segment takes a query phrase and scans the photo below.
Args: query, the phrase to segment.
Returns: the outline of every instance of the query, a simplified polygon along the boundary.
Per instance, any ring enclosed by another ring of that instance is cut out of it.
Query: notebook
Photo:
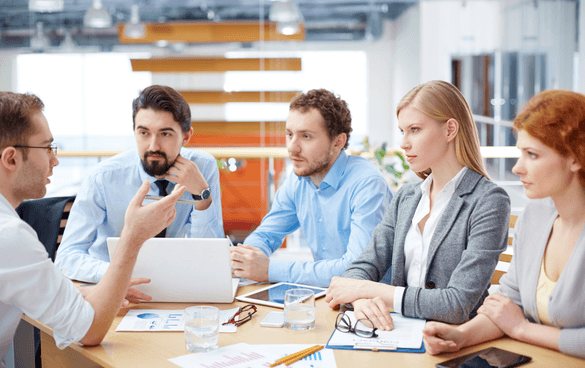
[[[152,302],[179,302],[232,303],[240,280],[236,278],[232,279],[230,260],[229,240],[224,238],[152,238],[145,242],[140,251],[132,274],[132,278],[148,278],[152,280],[149,284],[136,285],[137,289],[152,297]],[[109,256],[112,260],[120,238],[109,237],[107,242]]]

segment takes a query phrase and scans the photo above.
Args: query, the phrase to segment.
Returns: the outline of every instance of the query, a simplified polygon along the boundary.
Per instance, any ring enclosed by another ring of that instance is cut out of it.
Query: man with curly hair
[[[286,124],[287,147],[294,173],[289,175],[277,193],[270,212],[266,215],[259,227],[238,246],[231,248],[232,269],[234,276],[261,282],[290,282],[325,287],[329,286],[331,278],[342,274],[350,263],[360,255],[370,240],[374,228],[382,219],[384,212],[392,197],[388,184],[378,169],[366,159],[356,156],[348,156],[345,152],[351,131],[351,115],[346,102],[327,90],[319,89],[298,95],[291,101],[289,114]],[[315,262],[306,262],[271,260],[267,258],[282,245],[285,236],[300,228],[303,232]]]

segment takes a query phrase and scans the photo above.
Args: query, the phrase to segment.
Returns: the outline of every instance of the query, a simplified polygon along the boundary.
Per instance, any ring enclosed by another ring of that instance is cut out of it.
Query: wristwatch
[[[211,196],[211,192],[209,187],[207,188],[202,190],[201,194],[200,195],[192,194],[193,199],[196,200],[206,200]]]

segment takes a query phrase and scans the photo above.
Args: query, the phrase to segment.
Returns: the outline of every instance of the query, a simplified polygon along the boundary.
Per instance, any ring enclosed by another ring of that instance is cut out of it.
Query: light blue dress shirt
[[[280,247],[285,237],[300,227],[303,231],[313,256],[314,262],[300,262],[271,260],[269,266],[269,282],[284,281],[317,286],[328,287],[333,276],[341,276],[349,264],[358,258],[369,242],[374,228],[382,219],[384,213],[392,198],[392,193],[386,181],[378,169],[370,161],[358,156],[349,156],[343,150],[317,189],[309,177],[299,177],[292,173],[277,192],[271,209],[257,229],[245,239],[244,243],[258,247],[268,256]]]
[[[88,282],[97,282],[103,277],[109,265],[109,258],[106,241],[106,237],[119,237],[123,228],[126,209],[143,181],[149,181],[151,185],[148,195],[159,195],[159,189],[154,183],[157,179],[144,171],[137,150],[133,149],[122,153],[104,161],[95,166],[83,182],[70,213],[61,244],[58,250],[55,262],[64,275],[72,279]],[[191,204],[177,203],[175,221],[166,229],[166,237],[220,238],[224,236],[221,206],[221,195],[219,183],[219,172],[214,157],[206,153],[191,149],[181,148],[181,156],[195,162],[209,185],[212,195],[212,203],[208,209],[198,212]],[[192,201],[191,193],[186,191],[181,198]],[[171,180],[166,191],[171,192],[175,185]],[[152,202],[145,200],[144,205]]]

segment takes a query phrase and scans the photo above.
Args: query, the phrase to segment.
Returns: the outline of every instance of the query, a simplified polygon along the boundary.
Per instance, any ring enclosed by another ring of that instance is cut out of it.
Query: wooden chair
[[[506,273],[508,269],[513,256],[512,252],[513,232],[518,216],[516,215],[511,215],[509,229],[510,227],[508,242],[508,247],[500,256],[499,261],[493,274],[491,280],[491,285],[499,285],[499,281],[502,276]]]

